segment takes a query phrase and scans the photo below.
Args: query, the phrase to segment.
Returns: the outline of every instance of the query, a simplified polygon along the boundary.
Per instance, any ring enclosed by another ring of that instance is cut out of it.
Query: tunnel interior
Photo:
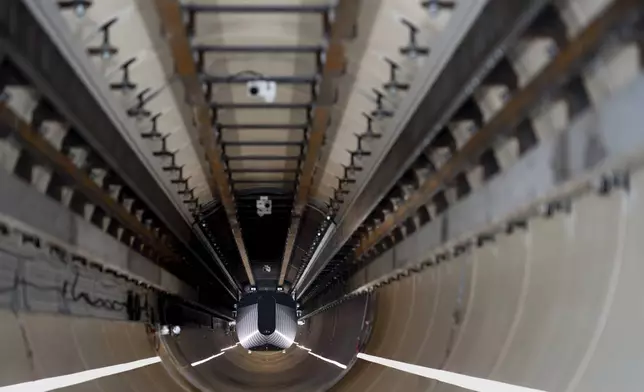
[[[642,233],[644,229],[644,75],[644,4],[638,0],[428,0],[281,0],[155,0],[73,1],[5,0],[0,3],[0,349],[0,392],[21,391],[301,392],[386,391],[572,392],[639,391],[644,380]]]

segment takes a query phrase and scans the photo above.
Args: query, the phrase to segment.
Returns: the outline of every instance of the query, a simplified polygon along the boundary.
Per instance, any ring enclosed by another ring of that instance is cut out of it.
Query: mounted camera
[[[276,96],[276,92],[277,86],[276,82],[258,79],[247,82],[247,91],[249,96],[254,97],[258,97],[262,98],[266,102],[274,102]]]
[[[272,212],[272,202],[269,198],[268,196],[262,196],[257,200],[256,201],[257,215],[261,217],[265,215],[270,215]]]

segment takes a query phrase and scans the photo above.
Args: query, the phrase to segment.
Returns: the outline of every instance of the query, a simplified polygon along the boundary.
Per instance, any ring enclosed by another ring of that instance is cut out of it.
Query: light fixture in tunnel
[[[347,369],[347,366],[341,363],[322,356],[313,352],[310,348],[305,347],[297,343],[296,342],[296,346],[301,349],[308,352],[308,354],[309,354],[321,360],[334,365],[338,367],[343,369]]]
[[[231,346],[226,347],[220,350],[222,352],[224,352],[234,348],[238,346],[240,344],[239,342]]]
[[[161,362],[161,358],[157,356],[131,362],[110,366],[89,370],[61,376],[57,376],[3,387],[0,387],[0,392],[41,392],[54,390],[84,383],[90,381],[140,368]]]
[[[76,5],[75,9],[75,13],[77,17],[81,18],[85,16],[86,12],[86,5],[81,3],[80,3]]]
[[[317,247],[314,251],[307,265],[299,279],[296,282],[293,288],[293,292],[297,293],[297,298],[301,297],[303,289],[305,291],[308,287],[308,285],[305,286],[303,282],[307,279],[321,252],[324,248],[335,230],[336,225],[332,221],[328,226],[324,235],[321,239]]]
[[[238,346],[240,344],[239,342],[235,344],[234,345],[223,348],[219,351],[221,352],[213,355],[204,359],[191,363],[191,366],[194,367],[200,365],[218,357],[224,354],[225,354],[225,352]]]
[[[170,335],[174,336],[178,336],[181,332],[181,327],[177,325],[173,326],[164,325],[160,327],[159,331],[160,335],[165,336]]]
[[[268,196],[260,196],[260,197],[256,202],[257,215],[261,217],[265,215],[270,215],[272,212],[272,202],[269,198]]]
[[[79,18],[83,18],[86,15],[88,8],[92,6],[92,0],[66,0],[64,1],[58,1],[58,4],[61,10],[64,9],[73,9],[74,14]]]
[[[221,352],[217,354],[216,354],[202,360],[191,363],[191,366],[194,367],[198,366],[202,364],[210,361],[224,354],[225,354],[225,352]]]
[[[426,378],[478,392],[547,392],[542,390],[519,386],[497,381],[474,377],[452,372],[415,365],[362,353],[358,353],[357,357],[363,360]]]

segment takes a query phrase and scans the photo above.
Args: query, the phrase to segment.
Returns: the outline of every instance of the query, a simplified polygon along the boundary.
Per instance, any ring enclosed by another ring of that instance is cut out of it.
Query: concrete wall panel
[[[596,391],[615,390],[626,391],[637,390],[642,383],[642,367],[644,363],[644,341],[638,337],[644,329],[644,306],[642,306],[642,287],[641,278],[643,271],[641,245],[644,226],[644,173],[636,173],[632,179],[630,193],[623,198],[627,206],[621,205],[619,210],[612,211],[615,217],[621,219],[615,234],[619,236],[616,250],[613,259],[604,260],[605,264],[612,265],[611,273],[606,276],[608,286],[602,308],[593,337],[583,362],[568,390],[583,391]]]
[[[589,193],[574,201],[570,212],[530,219],[525,229],[517,229],[511,234],[498,234],[495,240],[460,256],[379,289],[376,324],[366,352],[373,355],[551,391],[573,391],[638,390],[643,380],[639,369],[644,361],[639,335],[644,319],[640,300],[642,288],[637,277],[641,275],[639,257],[642,227],[644,174],[634,173],[629,190],[616,190],[607,194]],[[370,364],[358,364],[334,390],[339,391],[363,390],[368,391],[456,391],[460,389]]]
[[[0,311],[0,345],[3,349],[3,361],[0,372],[0,386],[4,386],[44,378],[64,375],[92,369],[124,363],[156,356],[153,342],[143,323],[132,323],[109,320],[89,319],[41,314],[22,314],[18,315],[5,311]],[[65,391],[92,392],[122,391],[127,392],[146,392],[152,390],[164,392],[177,392],[182,391],[169,376],[161,364],[154,364],[146,367],[66,388]]]

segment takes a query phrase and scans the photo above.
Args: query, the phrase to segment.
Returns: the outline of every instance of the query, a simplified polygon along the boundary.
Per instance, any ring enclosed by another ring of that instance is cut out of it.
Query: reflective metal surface
[[[237,317],[235,327],[239,343],[243,348],[255,351],[279,351],[290,348],[295,340],[297,327],[296,310],[296,305],[290,296],[284,293],[264,291],[260,291],[248,295],[237,304]]]
[[[225,354],[199,366],[191,367],[189,363],[209,357],[235,344],[234,332],[226,334],[224,330],[215,330],[184,328],[180,337],[163,339],[162,345],[171,354],[171,362],[179,371],[183,377],[198,386],[203,386],[203,390],[218,391],[290,391],[294,392],[327,390],[345,374],[345,370],[316,358],[294,344],[284,352],[254,352],[250,354],[238,345],[225,351]],[[363,336],[364,325],[371,323],[367,309],[368,297],[361,297],[347,302],[340,307],[307,321],[306,325],[298,326],[296,342],[306,347],[313,349],[315,353],[348,365],[352,364]]]

